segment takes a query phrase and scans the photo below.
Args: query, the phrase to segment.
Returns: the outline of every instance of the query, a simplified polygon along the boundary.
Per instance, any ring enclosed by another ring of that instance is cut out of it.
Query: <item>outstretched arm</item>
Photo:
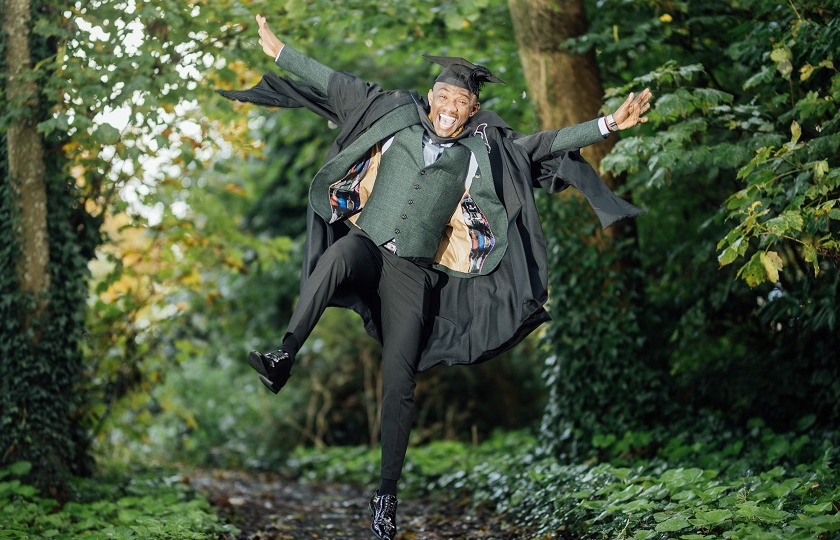
[[[308,57],[279,40],[268,25],[265,17],[257,14],[256,21],[258,25],[259,43],[265,53],[273,58],[278,66],[299,77],[325,95],[328,93],[329,81],[334,73],[332,69],[315,60]]]
[[[338,116],[340,124],[369,98],[371,94],[377,92],[378,88],[351,75],[337,72],[330,68],[296,50],[291,45],[283,43],[269,27],[265,17],[257,14],[256,19],[258,27],[259,43],[265,53],[273,58],[277,66],[297,76],[325,97],[327,106]]]
[[[622,104],[614,113],[598,119],[558,130],[551,144],[551,152],[559,150],[576,149],[593,144],[607,137],[609,133],[630,128],[639,123],[645,123],[649,119],[644,115],[650,108],[649,100],[653,96],[648,88],[637,95],[631,92]],[[591,126],[597,124],[598,130],[594,130]]]
[[[637,124],[647,122],[648,118],[644,115],[650,108],[649,100],[653,96],[648,88],[637,95],[630,93],[624,102],[613,114],[557,130],[549,130],[518,138],[515,142],[525,149],[532,161],[538,162],[551,157],[556,152],[562,150],[576,150],[600,141],[607,137],[610,132],[631,128]]]

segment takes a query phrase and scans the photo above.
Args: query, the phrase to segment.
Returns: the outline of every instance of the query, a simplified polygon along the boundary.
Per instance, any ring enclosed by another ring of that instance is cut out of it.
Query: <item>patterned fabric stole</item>
[[[488,255],[493,248],[495,243],[495,238],[490,228],[487,220],[479,208],[467,193],[462,200],[460,205],[464,221],[468,229],[471,243],[469,258],[469,266],[468,273],[479,273]]]
[[[362,159],[350,168],[345,176],[336,182],[330,185],[329,190],[330,205],[332,209],[331,217],[329,223],[337,222],[359,212],[363,206],[360,194],[361,183],[371,165],[371,157],[377,148],[373,147],[365,154]]]

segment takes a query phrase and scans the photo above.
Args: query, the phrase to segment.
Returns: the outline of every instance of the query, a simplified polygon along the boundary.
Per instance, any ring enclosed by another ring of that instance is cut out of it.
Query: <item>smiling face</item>
[[[436,134],[440,137],[450,137],[460,130],[470,117],[478,111],[480,106],[475,95],[468,90],[448,83],[436,82],[433,89],[429,90],[428,97],[431,109],[430,116]]]

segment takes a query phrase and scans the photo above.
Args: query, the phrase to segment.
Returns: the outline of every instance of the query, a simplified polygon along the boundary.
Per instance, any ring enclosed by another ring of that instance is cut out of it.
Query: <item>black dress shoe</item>
[[[293,355],[287,351],[281,349],[276,351],[263,354],[257,351],[251,351],[248,356],[248,362],[252,368],[258,372],[260,380],[265,386],[275,394],[279,392],[289,379],[291,374],[291,370],[294,360]]]
[[[393,540],[397,532],[396,522],[397,498],[393,495],[379,495],[377,490],[370,499],[369,508],[372,519],[371,530],[380,540]]]

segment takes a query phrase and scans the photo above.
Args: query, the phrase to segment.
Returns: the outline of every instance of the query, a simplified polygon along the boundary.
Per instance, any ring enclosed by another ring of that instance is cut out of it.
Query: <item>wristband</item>
[[[619,129],[617,124],[614,119],[612,114],[611,114],[606,117],[606,121],[610,131],[618,131]]]

